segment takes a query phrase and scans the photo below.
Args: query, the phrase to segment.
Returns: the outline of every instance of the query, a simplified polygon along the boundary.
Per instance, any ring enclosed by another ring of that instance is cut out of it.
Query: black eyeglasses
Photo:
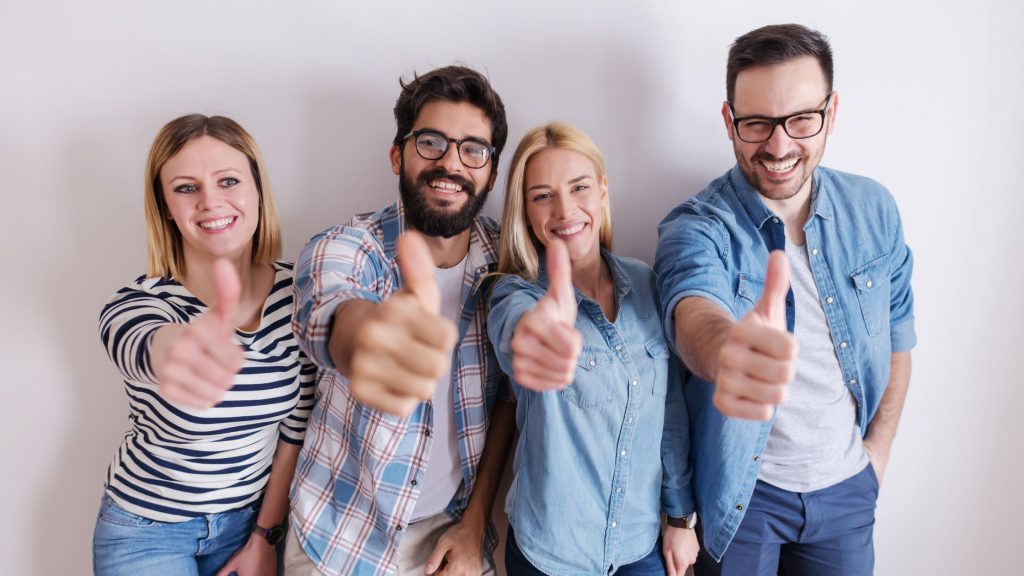
[[[800,112],[782,117],[772,117],[752,116],[737,118],[730,102],[730,111],[733,117],[732,121],[736,134],[740,140],[749,143],[760,143],[769,140],[772,136],[776,127],[781,125],[788,136],[793,139],[803,139],[813,137],[819,134],[824,126],[826,112],[833,92],[827,96],[823,107],[818,110]]]
[[[475,169],[484,167],[495,152],[495,147],[484,141],[474,138],[468,138],[461,140],[450,138],[446,135],[438,131],[429,129],[422,129],[411,132],[402,138],[403,142],[413,136],[416,151],[425,160],[439,160],[447,153],[450,143],[456,144],[458,154],[461,161],[466,167]]]

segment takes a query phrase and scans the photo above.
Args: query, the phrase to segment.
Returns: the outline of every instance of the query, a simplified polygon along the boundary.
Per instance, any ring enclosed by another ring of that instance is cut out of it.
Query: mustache
[[[461,186],[471,197],[476,195],[476,189],[472,182],[466,178],[457,174],[452,174],[447,172],[442,168],[436,168],[422,172],[417,179],[417,186],[426,186],[431,180],[445,179]]]
[[[792,154],[782,157],[776,157],[763,151],[761,151],[754,154],[751,158],[752,162],[766,161],[771,162],[783,162],[795,159],[801,159],[805,158],[805,154]]]

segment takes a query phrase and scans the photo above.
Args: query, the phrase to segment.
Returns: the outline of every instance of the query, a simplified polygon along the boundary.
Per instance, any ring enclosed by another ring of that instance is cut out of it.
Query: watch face
[[[276,545],[283,539],[284,535],[284,528],[281,526],[276,526],[267,530],[265,536],[267,541],[272,545]]]

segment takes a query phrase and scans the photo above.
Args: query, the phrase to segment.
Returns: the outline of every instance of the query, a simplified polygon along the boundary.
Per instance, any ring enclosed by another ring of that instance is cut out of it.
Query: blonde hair
[[[171,120],[158,133],[150,149],[146,166],[144,207],[147,232],[147,277],[181,278],[187,273],[181,234],[176,224],[171,220],[160,177],[163,166],[189,142],[206,134],[243,153],[248,159],[259,197],[259,218],[253,239],[252,264],[268,264],[280,258],[282,246],[276,205],[262,157],[252,136],[233,120],[223,116],[208,117],[200,114],[191,114]]]
[[[512,158],[505,197],[501,231],[498,274],[517,274],[528,281],[536,281],[539,273],[539,253],[542,247],[528,224],[525,199],[526,187],[525,176],[526,166],[530,159],[541,152],[551,149],[562,149],[574,151],[588,158],[594,165],[598,182],[604,182],[605,168],[603,158],[598,148],[585,133],[571,125],[560,122],[551,122],[545,125],[530,130],[521,140]],[[599,232],[600,245],[608,250],[612,250],[612,230],[610,204],[606,204]]]

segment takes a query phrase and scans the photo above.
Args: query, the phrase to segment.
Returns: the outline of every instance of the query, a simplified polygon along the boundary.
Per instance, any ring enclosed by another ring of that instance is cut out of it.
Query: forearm
[[[702,379],[711,382],[716,380],[719,353],[727,338],[730,330],[736,322],[729,313],[710,300],[696,296],[690,296],[679,301],[674,312],[676,347],[677,351],[690,371]]]
[[[269,528],[283,524],[287,517],[289,506],[289,493],[296,466],[300,446],[279,439],[273,459],[270,476],[264,491],[261,508],[256,523],[263,528]]]
[[[333,317],[329,345],[330,355],[335,367],[339,373],[347,377],[350,373],[352,353],[354,349],[356,336],[364,322],[371,317],[378,304],[362,299],[352,299],[344,302],[337,307]]]
[[[515,402],[500,399],[495,402],[485,444],[477,470],[477,474],[470,500],[464,513],[463,522],[472,523],[482,535],[487,525],[487,521],[493,506],[511,446],[515,427]]]
[[[895,437],[908,390],[911,371],[911,355],[909,351],[893,353],[891,357],[890,380],[880,402],[879,407],[869,426],[864,440],[868,443],[888,451]]]

